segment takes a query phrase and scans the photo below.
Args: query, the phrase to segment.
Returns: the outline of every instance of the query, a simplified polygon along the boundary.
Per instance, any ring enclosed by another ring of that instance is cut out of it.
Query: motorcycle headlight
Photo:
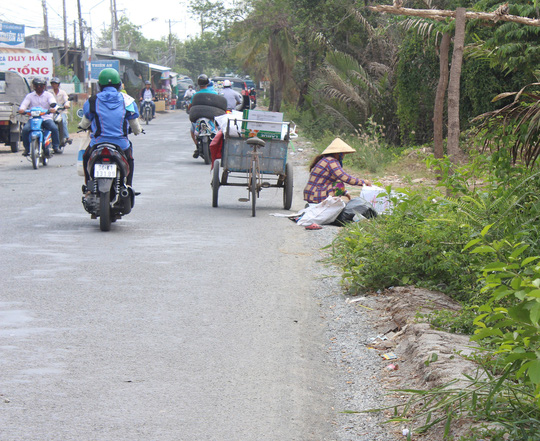
[[[41,116],[41,111],[35,110],[30,112],[32,117],[37,117]]]

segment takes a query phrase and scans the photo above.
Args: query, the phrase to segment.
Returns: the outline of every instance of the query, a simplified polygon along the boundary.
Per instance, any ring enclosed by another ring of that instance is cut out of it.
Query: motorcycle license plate
[[[116,176],[116,172],[117,168],[116,164],[95,164],[94,169],[94,178],[115,178]]]

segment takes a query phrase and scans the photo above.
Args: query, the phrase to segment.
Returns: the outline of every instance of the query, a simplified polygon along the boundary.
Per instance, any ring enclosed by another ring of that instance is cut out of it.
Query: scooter
[[[150,99],[145,99],[143,102],[141,109],[141,114],[147,125],[148,125],[150,120],[153,118],[152,113],[152,100]]]
[[[44,167],[48,164],[50,156],[50,150],[52,146],[52,137],[50,131],[42,127],[43,120],[42,116],[48,113],[48,110],[38,107],[34,107],[24,112],[30,116],[30,126],[31,130],[29,134],[29,155],[34,169],[39,169],[40,162]]]
[[[134,205],[136,194],[131,186],[127,184],[127,178],[130,172],[130,165],[127,158],[120,147],[112,143],[105,142],[96,144],[91,148],[86,166],[86,171],[88,175],[88,181],[82,188],[83,193],[82,202],[83,206],[93,219],[99,218],[101,231],[109,231],[112,223],[130,213]],[[82,119],[83,113],[80,108],[77,114]]]
[[[135,193],[131,186],[127,186],[127,177],[130,171],[129,163],[121,148],[111,143],[100,143],[93,146],[86,167],[89,179],[82,189],[84,194],[82,200],[83,206],[93,219],[99,218],[101,231],[110,231],[111,223],[130,213],[135,201]]]
[[[195,132],[197,143],[197,149],[199,156],[203,158],[205,164],[210,164],[211,160],[210,149],[210,144],[213,139],[217,133],[217,129],[214,123],[211,119],[205,118],[201,118],[196,121],[195,126]]]

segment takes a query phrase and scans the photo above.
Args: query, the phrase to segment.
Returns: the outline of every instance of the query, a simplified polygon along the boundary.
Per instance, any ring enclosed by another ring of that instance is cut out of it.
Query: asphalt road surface
[[[309,294],[313,282],[309,270],[315,256],[306,235],[313,234],[285,219],[268,215],[283,210],[283,190],[263,189],[257,204],[257,217],[251,217],[251,205],[237,200],[247,196],[247,188],[221,187],[218,208],[211,208],[210,166],[194,158],[187,114],[178,111],[160,115],[145,128],[146,134],[133,138],[135,154],[135,189],[141,192],[131,214],[113,224],[110,232],[100,232],[98,220],[91,220],[81,205],[81,178],[76,171],[78,140],[61,155],[53,157],[48,166],[33,170],[30,161],[2,146],[0,154],[0,197],[2,214],[0,222],[1,278],[0,307],[0,441],[135,441],[300,441],[333,439],[333,371],[324,358],[323,319]],[[302,207],[301,190],[305,182],[305,171],[296,169],[293,211]]]

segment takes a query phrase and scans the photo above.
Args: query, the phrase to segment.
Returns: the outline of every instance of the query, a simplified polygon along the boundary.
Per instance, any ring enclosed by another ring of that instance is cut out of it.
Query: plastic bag
[[[367,219],[377,217],[377,213],[372,204],[361,197],[357,197],[350,200],[346,205],[334,222],[334,224],[340,226],[350,222],[353,222],[355,215],[361,216]]]
[[[318,204],[309,206],[297,223],[298,225],[307,226],[315,223],[321,225],[330,224],[335,221],[341,212],[345,208],[345,204],[340,197],[331,196]]]
[[[90,142],[90,133],[88,130],[86,135],[82,141],[79,147],[77,163],[77,172],[79,176],[84,176],[83,157],[84,153]]]

